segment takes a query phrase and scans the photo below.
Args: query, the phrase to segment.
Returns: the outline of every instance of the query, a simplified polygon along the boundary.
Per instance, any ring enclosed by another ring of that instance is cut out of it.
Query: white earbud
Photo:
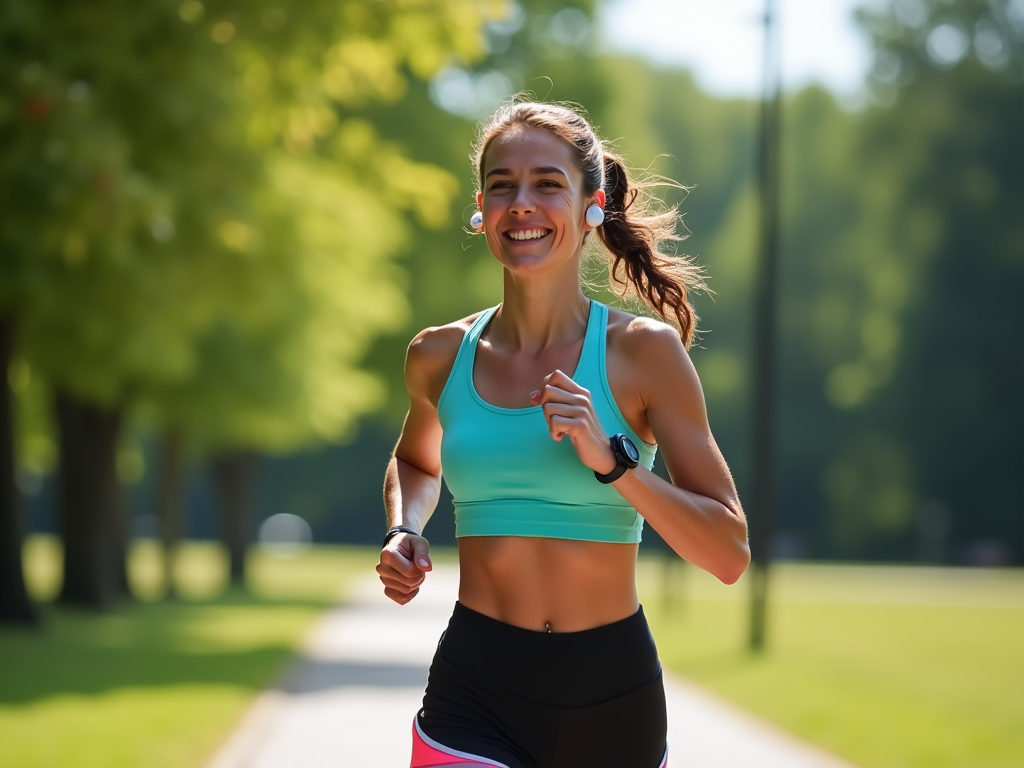
[[[470,219],[470,226],[474,229],[478,231],[482,231],[483,223],[483,216],[481,211],[477,210],[477,211],[473,213]]]
[[[587,210],[585,216],[585,220],[588,225],[594,228],[600,227],[603,223],[605,218],[604,210],[596,204],[592,204]]]

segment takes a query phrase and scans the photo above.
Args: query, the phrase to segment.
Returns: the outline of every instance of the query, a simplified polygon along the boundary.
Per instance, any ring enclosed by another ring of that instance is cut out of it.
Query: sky
[[[759,96],[761,89],[761,70],[764,0],[604,0],[599,6],[599,29],[607,50],[640,55],[656,63],[684,66],[693,71],[701,87],[718,96]],[[853,10],[865,0],[776,0],[781,27],[783,87],[789,91],[817,81],[840,97],[854,102],[860,94],[869,63],[869,47],[852,19]]]

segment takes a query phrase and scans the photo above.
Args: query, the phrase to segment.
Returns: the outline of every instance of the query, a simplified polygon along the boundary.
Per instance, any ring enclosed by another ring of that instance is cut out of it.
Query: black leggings
[[[628,618],[600,627],[572,633],[544,633],[516,627],[486,616],[457,603],[434,656],[418,722],[421,730],[432,740],[451,749],[488,758],[516,768],[659,768],[665,756],[667,723],[661,668],[651,633],[641,609]]]

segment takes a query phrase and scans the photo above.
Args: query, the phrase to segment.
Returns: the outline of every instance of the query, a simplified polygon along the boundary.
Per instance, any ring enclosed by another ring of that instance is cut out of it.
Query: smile
[[[504,233],[505,238],[516,241],[529,241],[538,240],[544,237],[552,231],[544,228],[535,228],[533,229],[511,230]]]

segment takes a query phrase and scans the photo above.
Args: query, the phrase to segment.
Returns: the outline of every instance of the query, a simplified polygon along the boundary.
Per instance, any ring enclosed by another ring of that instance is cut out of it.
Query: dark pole
[[[767,585],[774,517],[774,461],[775,433],[774,412],[775,400],[777,263],[778,259],[779,167],[778,154],[781,104],[780,51],[776,5],[774,0],[766,0],[764,23],[763,90],[758,158],[758,175],[761,203],[760,234],[760,253],[755,288],[753,427],[753,464],[752,507],[750,516],[751,572],[751,604],[750,647],[753,652],[763,651],[765,643]]]

